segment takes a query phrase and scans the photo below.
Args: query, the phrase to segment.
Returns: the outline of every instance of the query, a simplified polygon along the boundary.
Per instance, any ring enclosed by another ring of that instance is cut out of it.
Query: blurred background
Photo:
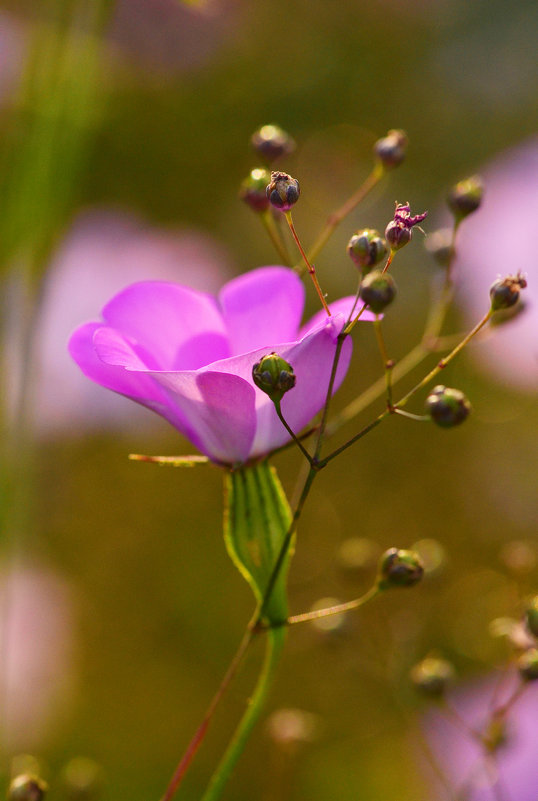
[[[290,132],[299,146],[281,166],[301,181],[302,195],[293,217],[303,241],[311,243],[329,213],[351,195],[372,169],[372,144],[390,128],[405,128],[410,138],[409,156],[339,229],[316,263],[321,283],[332,299],[355,291],[356,273],[344,250],[349,237],[358,227],[385,228],[397,200],[430,212],[424,230],[448,223],[443,200],[450,185],[473,172],[484,176],[484,207],[462,224],[457,271],[462,284],[446,332],[466,330],[488,309],[488,287],[499,274],[524,269],[530,284],[523,314],[453,363],[443,380],[464,390],[474,406],[471,420],[451,432],[392,418],[322,473],[303,515],[290,580],[290,610],[300,613],[324,598],[352,599],[370,587],[381,550],[418,544],[429,569],[422,587],[385,597],[327,630],[305,625],[290,631],[286,653],[266,713],[233,777],[224,798],[293,801],[424,799],[432,797],[421,742],[426,706],[409,684],[409,668],[432,651],[453,661],[461,684],[489,676],[510,654],[504,638],[492,636],[491,620],[519,617],[523,598],[538,591],[536,472],[536,292],[535,235],[538,206],[537,4],[531,0],[374,0],[363,2],[209,0],[188,5],[176,0],[14,0],[0,3],[1,258],[2,280],[4,538],[0,571],[2,597],[0,774],[7,783],[15,755],[32,753],[58,799],[65,790],[66,766],[74,756],[94,760],[99,798],[158,800],[233,655],[253,606],[248,587],[230,563],[222,542],[222,475],[212,466],[182,471],[127,461],[128,453],[190,453],[193,448],[162,420],[84,379],[67,356],[66,341],[74,326],[97,316],[103,303],[124,285],[142,279],[176,280],[210,292],[246,269],[279,262],[256,216],[238,198],[239,183],[259,162],[248,141],[258,126],[275,122]],[[417,233],[393,267],[400,293],[385,322],[389,353],[398,360],[420,339],[426,317],[429,287],[438,270]],[[253,648],[177,798],[198,799],[249,694],[260,654]],[[370,326],[357,326],[354,363],[334,405],[341,408],[379,376],[379,356]],[[288,495],[294,497],[301,459],[291,451],[275,460]],[[380,399],[334,439],[342,443],[384,407]],[[401,385],[410,388],[425,372],[419,370]],[[307,313],[318,309],[308,286]]]

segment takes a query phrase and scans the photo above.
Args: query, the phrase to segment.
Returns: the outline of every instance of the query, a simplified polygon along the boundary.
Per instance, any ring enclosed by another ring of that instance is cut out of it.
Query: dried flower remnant
[[[103,307],[103,319],[77,328],[68,345],[72,356],[84,373],[93,381],[126,396],[162,415],[200,450],[216,463],[237,464],[268,453],[286,443],[290,437],[276,414],[273,403],[253,382],[252,367],[272,351],[294,367],[297,387],[282,399],[282,410],[293,431],[299,432],[324,405],[337,338],[355,299],[345,298],[331,305],[332,316],[316,315],[301,331],[299,327],[304,301],[304,285],[293,271],[279,266],[256,269],[227,283],[217,298],[171,282],[142,282],[126,288]],[[345,341],[334,389],[338,388],[344,377],[351,357],[351,342]]]
[[[396,203],[396,207],[393,220],[387,226],[385,230],[385,237],[393,252],[400,249],[411,241],[413,230],[414,227],[419,225],[426,217],[428,212],[415,215],[411,215],[410,207],[409,203],[403,204]]]

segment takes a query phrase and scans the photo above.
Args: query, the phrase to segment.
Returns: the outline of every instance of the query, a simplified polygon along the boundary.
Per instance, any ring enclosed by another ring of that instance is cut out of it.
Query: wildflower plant
[[[282,263],[258,268],[228,282],[216,297],[170,282],[141,282],[126,288],[107,303],[99,319],[82,325],[72,335],[68,350],[88,378],[162,415],[198,449],[202,455],[169,457],[132,455],[132,459],[183,466],[211,463],[222,471],[224,482],[224,538],[229,555],[252,589],[256,604],[239,647],[199,727],[187,747],[162,797],[167,801],[175,794],[253,640],[264,637],[267,651],[251,699],[203,797],[203,801],[218,799],[261,713],[290,627],[359,608],[391,589],[410,588],[419,583],[425,570],[419,555],[399,542],[383,554],[369,590],[361,597],[308,612],[289,615],[286,577],[294,549],[301,546],[298,529],[303,510],[320,472],[332,466],[337,457],[391,417],[402,417],[402,426],[423,423],[448,428],[464,423],[472,407],[462,391],[436,383],[438,378],[465,347],[485,330],[497,311],[517,303],[526,282],[523,275],[491,276],[490,299],[484,286],[484,313],[469,332],[457,337],[447,336],[444,329],[454,290],[453,268],[459,227],[480,205],[482,186],[476,176],[460,183],[448,194],[454,222],[450,233],[439,237],[444,275],[441,291],[434,296],[422,338],[406,356],[385,339],[383,321],[398,301],[393,269],[403,246],[418,247],[414,230],[427,225],[427,212],[413,213],[409,203],[398,203],[388,212],[384,238],[362,214],[359,229],[349,231],[348,253],[354,267],[342,252],[343,269],[349,270],[350,294],[337,300],[327,298],[316,264],[334,231],[346,222],[367,194],[404,160],[409,140],[403,131],[393,130],[375,144],[373,169],[361,187],[330,216],[310,249],[303,246],[291,214],[302,195],[298,179],[272,167],[291,152],[296,143],[281,129],[271,124],[252,135],[252,145],[263,161],[243,182],[239,195],[261,221]],[[372,326],[381,359],[380,378],[334,415],[331,399],[344,380],[353,356],[353,340],[357,324]],[[293,447],[300,452],[305,464],[305,475],[296,505],[289,504],[271,460],[274,454]],[[453,671],[443,660],[431,658],[414,671],[414,682],[432,695],[440,696]],[[397,382],[428,359],[423,377],[405,394],[397,393]],[[385,407],[363,427],[353,429],[356,416],[381,397]],[[320,308],[311,320],[300,325],[306,291],[313,291]],[[526,685],[538,675],[535,651],[518,666]],[[347,425],[351,435],[339,447],[331,447],[331,437]],[[534,626],[534,607],[528,607],[529,627]]]

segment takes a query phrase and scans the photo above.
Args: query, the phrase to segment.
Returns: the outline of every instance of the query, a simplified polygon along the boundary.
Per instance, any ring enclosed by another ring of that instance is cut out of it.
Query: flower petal
[[[69,352],[84,374],[98,384],[130,398],[160,414],[168,420],[183,433],[185,433],[181,418],[170,402],[168,396],[154,380],[144,372],[128,372],[119,362],[122,352],[117,333],[110,329],[104,329],[114,333],[110,335],[110,359],[115,346],[117,351],[116,356],[117,363],[106,364],[98,355],[94,341],[95,337],[104,345],[103,325],[97,321],[80,326],[71,336],[68,346]],[[124,341],[123,348],[123,359],[127,364],[129,345]],[[131,356],[132,363],[141,363],[140,357],[134,351]]]
[[[232,464],[247,461],[256,429],[255,398],[255,388],[238,376],[224,372],[202,371],[160,372],[152,373],[156,381],[165,389],[188,423],[190,432],[188,436],[197,447],[214,461]]]
[[[219,296],[223,316],[227,327],[232,354],[239,354],[265,346],[272,342],[287,342],[296,340],[304,303],[304,287],[299,277],[290,269],[276,266],[259,268],[235,279],[225,285]]]
[[[108,325],[119,330],[136,342],[142,343],[157,363],[158,369],[195,369],[207,363],[209,340],[210,361],[225,358],[229,353],[224,323],[214,298],[208,295],[174,283],[149,281],[132,284],[114,297],[103,309],[103,318]]]
[[[355,312],[356,314],[362,307],[363,303],[360,299],[356,304],[355,303],[355,296],[348,296],[335,301],[329,305],[332,317],[342,313],[347,320],[355,304]],[[328,319],[325,311],[321,309],[301,328],[300,333],[301,338],[319,326],[324,320]],[[366,321],[370,322],[376,320],[376,315],[369,310],[365,310],[361,315],[358,321]]]

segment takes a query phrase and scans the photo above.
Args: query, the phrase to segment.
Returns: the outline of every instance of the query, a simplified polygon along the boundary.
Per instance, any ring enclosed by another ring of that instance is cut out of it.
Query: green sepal
[[[292,520],[291,510],[275,470],[267,461],[242,468],[226,474],[225,493],[224,539],[229,555],[251,587],[260,607],[264,599],[264,595],[283,542]],[[294,547],[293,539],[264,611],[264,617],[269,624],[281,623],[288,618],[286,583],[290,560]]]

